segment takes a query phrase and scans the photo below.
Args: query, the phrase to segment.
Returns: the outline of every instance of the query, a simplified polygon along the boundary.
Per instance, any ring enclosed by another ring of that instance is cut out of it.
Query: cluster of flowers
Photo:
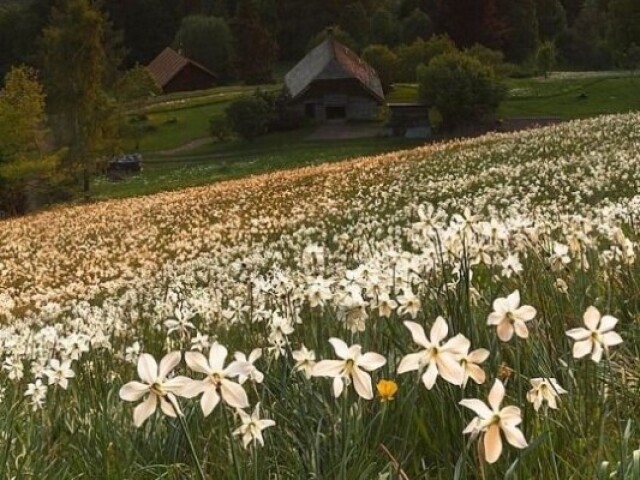
[[[185,360],[192,371],[211,377],[202,359],[195,361],[193,354],[213,349],[213,331],[258,325],[265,326],[267,353],[275,357],[287,355],[296,335],[319,316],[335,317],[354,333],[367,332],[379,317],[404,319],[415,341],[423,349],[399,364],[399,373],[420,370],[425,385],[433,385],[438,376],[457,385],[486,379],[480,366],[487,356],[459,335],[447,340],[442,320],[427,339],[417,320],[425,303],[447,293],[435,287],[444,278],[448,290],[468,281],[470,300],[480,308],[488,303],[487,282],[517,282],[529,264],[537,262],[554,276],[557,291],[569,296],[575,285],[575,273],[596,271],[611,280],[637,261],[637,234],[633,226],[640,213],[640,171],[638,167],[639,115],[632,114],[573,123],[547,129],[454,142],[410,151],[281,173],[148,197],[53,211],[0,223],[0,359],[3,376],[26,390],[34,408],[43,407],[48,384],[64,386],[88,351],[137,362],[145,344],[145,331],[165,333],[167,351],[186,351]],[[352,383],[365,399],[373,394],[367,371],[383,360],[332,340],[337,355],[361,356],[346,369],[320,361],[316,376],[334,374],[334,394]],[[536,315],[532,308],[520,307],[517,293],[496,301],[489,321],[502,341],[528,335],[527,323]],[[607,346],[615,343],[610,316],[595,322],[593,311],[584,331],[571,331],[575,356],[590,355],[598,362]],[[221,384],[207,390],[202,381],[186,393],[201,396],[201,404],[211,409],[225,396]],[[302,347],[293,354],[299,368],[313,377],[315,354]],[[141,419],[151,411],[150,393],[127,390],[126,398],[146,398],[135,417]],[[551,379],[541,379],[535,388],[549,397],[560,390]],[[157,390],[154,405],[175,413],[169,397],[161,401],[171,391]],[[152,386],[150,368],[140,379]],[[248,404],[236,402],[235,407],[247,415]],[[489,426],[480,423],[473,430],[488,432]]]
[[[181,352],[168,353],[158,364],[150,354],[141,354],[138,361],[138,374],[142,382],[133,381],[121,387],[120,398],[133,402],[145,398],[134,410],[134,423],[138,427],[155,412],[158,405],[167,416],[175,417],[182,414],[176,395],[190,399],[201,395],[200,403],[203,414],[208,417],[221,400],[236,410],[243,423],[233,434],[242,436],[245,448],[253,442],[264,444],[262,430],[275,425],[274,420],[260,419],[259,403],[251,416],[243,410],[250,406],[243,385],[248,379],[260,384],[265,376],[253,364],[261,355],[261,350],[255,350],[247,357],[241,352],[235,353],[235,360],[225,367],[228,350],[217,342],[211,346],[208,360],[202,353],[191,351],[184,355],[189,370],[206,375],[201,380],[182,376],[168,377],[181,361]],[[482,348],[470,351],[470,340],[460,333],[445,341],[449,328],[445,319],[438,316],[431,328],[429,338],[420,324],[410,321],[404,322],[414,341],[421,349],[402,358],[397,368],[398,375],[419,370],[424,387],[431,391],[439,376],[449,383],[464,388],[470,378],[479,385],[486,381],[486,373],[480,366],[489,356],[490,352]],[[346,392],[345,387],[352,385],[359,397],[370,401],[374,396],[370,373],[387,364],[387,359],[379,353],[362,351],[362,345],[348,345],[340,338],[329,338],[338,359],[316,360],[315,353],[304,346],[291,354],[296,361],[294,370],[304,373],[306,377],[328,377],[333,379],[333,392],[336,399]],[[515,406],[501,407],[505,394],[505,386],[497,378],[488,396],[488,405],[478,399],[464,399],[459,403],[477,414],[463,431],[474,436],[482,435],[484,440],[484,454],[487,462],[494,463],[500,457],[503,447],[500,432],[504,434],[506,442],[519,449],[527,447],[527,441],[518,426],[522,421],[521,410]],[[600,362],[603,353],[624,340],[614,330],[617,319],[609,315],[602,316],[595,307],[589,307],[584,315],[585,328],[574,328],[565,333],[574,340],[573,356],[578,359],[590,354],[593,362]],[[507,297],[494,300],[494,310],[487,319],[488,326],[497,326],[497,335],[504,342],[510,341],[514,333],[521,338],[528,338],[529,333],[526,324],[536,316],[536,310],[529,305],[520,306],[520,292],[516,291]],[[545,401],[549,408],[556,409],[558,395],[567,393],[554,378],[533,378],[527,397],[537,412]],[[389,398],[395,394],[396,387],[381,396]],[[383,384],[378,390],[390,388]]]

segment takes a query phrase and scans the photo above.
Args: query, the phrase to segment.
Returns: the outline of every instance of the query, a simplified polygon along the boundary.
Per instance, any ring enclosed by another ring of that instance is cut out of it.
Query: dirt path
[[[151,152],[155,155],[164,156],[170,156],[178,154],[185,153],[213,142],[212,137],[203,137],[192,141],[175,148],[171,149]]]

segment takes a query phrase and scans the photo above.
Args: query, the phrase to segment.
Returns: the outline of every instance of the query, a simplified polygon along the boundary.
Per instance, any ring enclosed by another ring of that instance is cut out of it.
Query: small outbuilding
[[[375,70],[351,50],[330,36],[308,53],[293,69],[286,74],[284,91],[287,111],[297,116],[303,116],[320,121],[335,120],[371,120],[376,118],[380,107],[386,102],[379,76]]]
[[[210,88],[215,86],[217,78],[215,74],[202,65],[186,57],[167,46],[147,67],[150,72],[164,93],[168,93],[199,90]]]

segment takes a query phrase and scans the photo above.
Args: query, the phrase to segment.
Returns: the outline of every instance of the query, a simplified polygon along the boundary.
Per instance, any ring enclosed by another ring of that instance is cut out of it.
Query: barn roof
[[[178,73],[188,65],[192,65],[215,78],[215,74],[202,65],[182,55],[171,48],[167,46],[147,67],[160,87],[164,88]]]
[[[380,102],[384,102],[384,95],[381,83],[376,71],[351,50],[330,36],[326,40],[312,50],[286,74],[284,81],[287,90],[292,99],[295,99],[305,92],[313,81],[322,80],[349,79],[356,78],[366,90]]]

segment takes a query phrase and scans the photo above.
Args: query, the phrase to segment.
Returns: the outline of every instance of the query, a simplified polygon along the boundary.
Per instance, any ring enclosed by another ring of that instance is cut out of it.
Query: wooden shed
[[[327,39],[308,53],[285,77],[285,96],[287,100],[287,110],[291,113],[321,121],[342,119],[369,120],[376,118],[379,108],[385,102],[383,90],[377,72],[357,55],[330,35]]]
[[[216,75],[200,64],[182,55],[171,48],[168,47],[159,54],[147,67],[158,84],[162,89],[164,93],[199,90],[210,88],[216,85]]]

